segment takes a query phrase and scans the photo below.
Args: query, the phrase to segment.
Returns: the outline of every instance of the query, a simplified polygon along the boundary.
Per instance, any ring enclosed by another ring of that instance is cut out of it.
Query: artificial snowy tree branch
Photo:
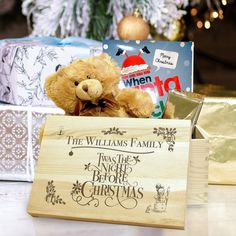
[[[142,15],[144,19],[150,23],[155,29],[158,34],[162,34],[168,38],[171,34],[172,36],[173,29],[172,25],[175,21],[180,19],[186,12],[187,11],[183,10],[188,4],[188,0],[180,0],[176,1],[172,0],[142,0],[139,4],[139,8]]]
[[[80,36],[84,37],[87,35],[88,27],[90,20],[90,6],[87,0],[39,0],[24,0],[22,6],[22,12],[26,15],[28,20],[32,17],[32,21],[33,27],[32,35],[57,36],[65,37],[71,35],[76,36]]]
[[[56,36],[66,37],[67,36],[73,36],[92,37],[100,40],[105,37],[110,38],[118,38],[117,33],[117,25],[124,16],[133,14],[134,10],[138,7],[144,19],[152,25],[159,34],[164,34],[167,38],[171,35],[173,30],[172,23],[181,18],[185,12],[183,9],[188,5],[188,0],[118,0],[59,0],[23,0],[22,9],[23,13],[27,16],[28,21],[32,20],[33,31],[32,32],[33,35]],[[112,17],[112,24],[110,21]]]

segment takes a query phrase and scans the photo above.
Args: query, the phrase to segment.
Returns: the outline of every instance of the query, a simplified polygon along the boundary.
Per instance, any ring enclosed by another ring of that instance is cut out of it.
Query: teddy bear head
[[[100,55],[85,59],[77,60],[71,64],[65,67],[60,69],[56,72],[47,78],[45,84],[45,88],[48,96],[57,106],[61,108],[68,114],[75,114],[79,111],[83,104],[89,101],[90,103],[95,104],[104,97],[110,94],[115,95],[118,88],[120,72],[120,70],[116,63],[106,54],[102,54]]]

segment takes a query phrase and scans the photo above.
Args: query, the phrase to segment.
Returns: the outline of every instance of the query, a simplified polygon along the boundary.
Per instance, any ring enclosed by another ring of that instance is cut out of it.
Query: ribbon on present
[[[25,37],[21,38],[12,38],[0,40],[0,74],[2,71],[2,62],[4,62],[6,57],[8,56],[7,52],[7,48],[10,47],[15,47],[16,49],[14,51],[16,54],[17,48],[17,47],[22,46],[30,46],[43,45],[63,47],[67,46],[71,46],[80,47],[86,49],[90,48],[91,51],[94,48],[102,47],[102,46],[101,42],[95,40],[79,37],[70,37],[62,39],[63,38],[51,37]],[[12,64],[14,60],[14,56],[11,55],[11,60]]]
[[[29,44],[33,45],[41,43],[39,44],[41,44],[53,46],[70,46],[87,47],[85,48],[96,46],[94,47],[101,46],[101,42],[95,40],[79,37],[57,38],[59,37],[24,37],[22,38],[12,38],[0,40],[0,45],[4,43],[6,43],[12,45],[22,45],[26,44],[27,45]]]

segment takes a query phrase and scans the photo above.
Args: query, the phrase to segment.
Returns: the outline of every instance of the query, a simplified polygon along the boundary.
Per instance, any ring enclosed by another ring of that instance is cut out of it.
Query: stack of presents
[[[50,38],[29,38],[0,40],[0,180],[33,181],[35,167],[39,153],[39,131],[48,114],[64,114],[64,112],[48,99],[44,89],[44,83],[47,76],[77,59],[84,58],[101,53],[102,50],[111,55],[121,67],[121,86],[128,87],[135,87],[148,91],[151,95],[157,108],[153,114],[153,118],[160,118],[164,112],[168,94],[171,89],[184,90],[189,92],[193,91],[192,59],[193,53],[193,43],[175,42],[135,41],[131,42],[104,41],[102,47],[100,42],[79,38],[71,38],[63,39]],[[236,178],[235,172],[236,166],[236,98],[220,98],[206,97],[201,110],[197,110],[199,118],[195,121],[205,138],[209,140],[210,151],[206,158],[209,158],[209,182],[215,184],[236,184]]]
[[[58,38],[28,38],[4,40],[0,41],[0,130],[0,179],[5,180],[32,181],[34,176],[35,165],[39,154],[39,131],[48,114],[64,114],[64,111],[56,107],[54,103],[47,98],[44,88],[44,84],[46,77],[66,65],[77,59],[88,57],[90,56],[90,48],[100,44],[96,41],[79,38],[69,38],[62,40]]]

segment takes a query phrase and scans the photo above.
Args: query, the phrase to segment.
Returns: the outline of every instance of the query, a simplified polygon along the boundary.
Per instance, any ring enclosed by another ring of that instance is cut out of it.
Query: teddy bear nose
[[[84,92],[88,92],[88,85],[86,84],[85,83],[82,87],[82,88]]]
[[[94,101],[98,99],[101,95],[103,92],[103,88],[101,82],[95,79],[90,79],[88,80],[84,80],[79,83],[78,86],[75,87],[76,95],[79,99],[90,101]]]

